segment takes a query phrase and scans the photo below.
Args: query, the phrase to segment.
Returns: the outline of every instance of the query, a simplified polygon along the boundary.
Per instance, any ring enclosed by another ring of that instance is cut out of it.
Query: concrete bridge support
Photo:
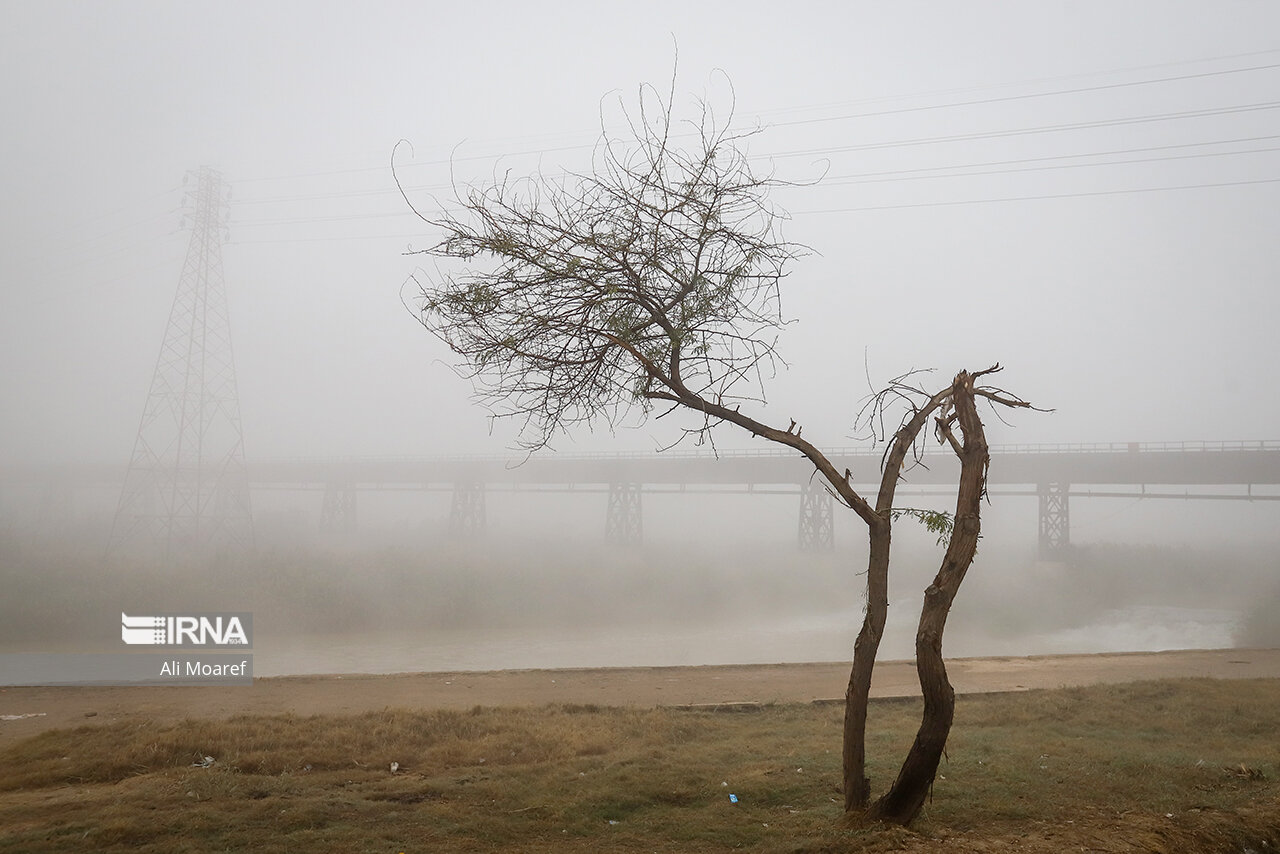
[[[1040,483],[1038,487],[1039,507],[1039,551],[1041,559],[1059,559],[1069,546],[1069,484],[1060,482]]]
[[[831,551],[834,547],[833,508],[832,496],[818,479],[811,479],[802,484],[798,532],[799,547],[803,551]]]
[[[606,522],[606,540],[611,543],[623,545],[639,545],[643,539],[641,484],[637,482],[612,482],[609,486],[609,492]]]
[[[319,527],[322,532],[349,535],[357,530],[357,505],[356,490],[354,484],[347,482],[331,482],[326,485],[323,498]]]
[[[450,532],[456,536],[468,537],[483,533],[487,527],[485,491],[485,484],[480,481],[456,481],[453,489],[449,524]]]

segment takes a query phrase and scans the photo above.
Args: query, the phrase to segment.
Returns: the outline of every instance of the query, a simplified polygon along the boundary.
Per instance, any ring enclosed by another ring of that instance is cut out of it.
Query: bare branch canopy
[[[703,429],[719,419],[710,412],[762,398],[761,378],[775,370],[777,333],[784,323],[777,289],[789,263],[806,250],[780,238],[781,214],[770,201],[770,191],[782,182],[755,174],[742,148],[753,132],[733,132],[704,104],[699,120],[675,127],[668,104],[643,90],[638,115],[627,115],[634,139],[620,140],[604,135],[597,144],[591,173],[502,179],[489,186],[459,191],[460,212],[425,218],[446,236],[421,254],[467,262],[460,272],[431,277],[417,273],[419,320],[463,359],[481,397],[502,415],[523,420],[522,442],[536,449],[570,426],[603,417],[613,423],[634,405],[649,410],[655,403],[688,404],[708,415]],[[674,144],[677,129],[697,140],[688,148]]]

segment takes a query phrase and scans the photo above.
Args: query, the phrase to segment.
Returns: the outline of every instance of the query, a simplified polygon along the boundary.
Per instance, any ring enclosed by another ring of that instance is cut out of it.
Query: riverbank
[[[421,710],[505,706],[541,706],[550,703],[642,707],[735,703],[801,703],[842,698],[848,675],[847,662],[677,667],[643,667],[400,674],[380,675],[354,674],[264,678],[247,687],[11,687],[0,689],[0,744],[51,729],[142,716],[158,721],[288,713],[297,715],[352,714],[394,708]],[[954,659],[947,663],[952,684],[960,694],[1003,692],[1180,677],[1243,678],[1280,678],[1280,650],[1193,650],[1164,652]],[[871,693],[876,697],[905,697],[918,695],[914,664],[906,660],[878,663]]]

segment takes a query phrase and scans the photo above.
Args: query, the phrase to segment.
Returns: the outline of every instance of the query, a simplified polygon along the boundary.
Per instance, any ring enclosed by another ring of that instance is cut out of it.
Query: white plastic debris
[[[202,760],[192,763],[192,767],[198,767],[207,768],[212,766],[216,760],[211,756],[205,755]]]
[[[9,715],[0,715],[0,721],[11,721],[40,716],[46,716],[48,713],[25,713],[27,714]]]
[[[397,772],[400,766],[398,762],[394,761],[390,763],[390,772],[394,774]]]

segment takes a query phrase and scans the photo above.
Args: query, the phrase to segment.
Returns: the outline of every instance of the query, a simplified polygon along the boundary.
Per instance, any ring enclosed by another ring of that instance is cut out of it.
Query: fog
[[[106,650],[114,644],[118,613],[252,610],[258,675],[325,672],[386,672],[545,667],[636,666],[848,660],[861,618],[866,535],[851,513],[837,513],[833,551],[806,553],[796,547],[797,496],[654,494],[644,496],[645,543],[636,547],[610,544],[604,538],[605,495],[489,493],[487,534],[466,538],[450,534],[448,493],[361,493],[360,527],[350,534],[318,530],[319,493],[257,502],[257,544],[253,554],[225,560],[102,558],[111,507],[106,493],[97,512],[87,500],[57,529],[33,508],[0,539],[0,652]],[[995,496],[984,514],[984,539],[952,615],[945,648],[949,656],[1052,654],[1280,645],[1274,502],[1073,499],[1073,548],[1049,561],[1038,556],[1035,496]],[[910,658],[922,592],[936,570],[942,550],[922,527],[903,522],[895,533],[889,619],[881,659]],[[910,504],[945,507],[945,499],[923,497]]]
[[[742,127],[762,127],[749,152],[761,169],[798,184],[777,197],[791,215],[784,236],[813,248],[783,283],[785,368],[767,382],[768,401],[754,414],[774,424],[796,420],[820,447],[858,444],[854,416],[869,387],[911,368],[936,367],[940,377],[1001,362],[1001,385],[1051,411],[988,420],[995,444],[1280,440],[1275,320],[1280,314],[1275,226],[1280,198],[1280,7],[1262,3],[976,3],[650,4],[620,8],[569,2],[463,7],[432,3],[8,3],[0,50],[4,192],[0,197],[0,467],[128,463],[186,251],[183,176],[204,164],[219,169],[233,190],[223,256],[247,459],[514,454],[514,426],[488,418],[445,347],[420,327],[402,302],[402,287],[438,236],[411,213],[395,182],[425,211],[449,201],[449,183],[586,168],[602,120],[618,131],[619,105],[645,83],[674,88],[678,115],[702,96]],[[255,610],[265,671],[846,659],[856,626],[865,535],[837,510],[835,551],[814,556],[795,550],[796,496],[646,496],[643,548],[606,547],[603,496],[491,494],[487,536],[467,542],[447,537],[448,493],[362,493],[359,531],[341,541],[318,531],[319,492],[255,492],[256,551],[232,564],[148,565],[101,557],[119,487],[78,483],[67,502],[34,486],[0,483],[0,648],[83,642],[122,609]],[[947,642],[949,654],[995,654],[1280,643],[1262,613],[1276,604],[1276,502],[1075,499],[1069,560],[1039,559],[1035,498],[996,497]],[[888,655],[909,656],[911,622],[939,553],[925,532],[897,535]],[[558,438],[547,454],[656,450],[672,443],[693,420],[632,416]],[[715,432],[719,448],[759,447],[727,425]]]

